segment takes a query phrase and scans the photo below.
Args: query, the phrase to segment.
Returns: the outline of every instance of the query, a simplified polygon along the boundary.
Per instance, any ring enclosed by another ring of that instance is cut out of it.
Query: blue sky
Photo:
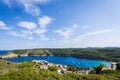
[[[120,1],[118,0],[0,0],[0,48],[1,50],[6,49],[15,49],[36,48],[74,48],[93,47],[120,47],[120,4],[119,6]]]

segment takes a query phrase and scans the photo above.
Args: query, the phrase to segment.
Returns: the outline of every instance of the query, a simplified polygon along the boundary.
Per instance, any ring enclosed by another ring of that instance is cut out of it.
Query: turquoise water
[[[13,58],[7,59],[8,61],[17,62],[21,62],[31,60],[35,60],[33,59],[38,60],[45,60],[51,63],[53,63],[65,65],[70,65],[77,66],[83,68],[91,68],[96,66],[100,64],[109,65],[109,62],[98,60],[85,59],[81,58],[69,57],[63,57],[51,56],[39,57],[35,57],[29,56],[27,57],[23,57]]]

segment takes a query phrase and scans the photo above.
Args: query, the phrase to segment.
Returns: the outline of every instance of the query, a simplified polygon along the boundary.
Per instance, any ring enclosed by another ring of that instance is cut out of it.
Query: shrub
[[[49,68],[47,68],[51,71],[57,71],[58,68],[55,66],[49,66]]]

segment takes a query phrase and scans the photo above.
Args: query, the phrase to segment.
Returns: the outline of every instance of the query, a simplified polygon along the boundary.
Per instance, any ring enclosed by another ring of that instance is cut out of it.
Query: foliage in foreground
[[[18,68],[19,66],[19,64],[17,63],[10,62],[2,60],[0,60],[0,75],[4,74],[10,71],[10,70],[14,70]]]
[[[97,75],[95,74],[84,75],[72,74],[74,73],[68,74],[64,74],[66,75],[60,74],[55,73],[57,72],[46,70],[41,69],[35,68],[37,69],[31,68],[28,68],[24,69],[20,69],[16,71],[12,71],[4,75],[2,75],[0,76],[0,80],[120,80],[120,70],[116,75],[114,70],[111,75],[110,73],[109,75],[106,73]]]
[[[100,66],[94,67],[94,69],[96,74],[100,74],[102,72],[102,68],[105,66],[102,64],[98,65]]]
[[[120,70],[120,62],[119,62],[115,65],[117,65],[117,68],[115,69]]]
[[[86,75],[84,73],[83,75],[72,73],[62,74],[58,74],[56,70],[56,67],[52,66],[50,69],[46,70],[38,68],[36,68],[34,67],[34,63],[31,62],[31,61],[19,63],[20,64],[16,63],[13,63],[5,61],[2,60],[0,64],[1,64],[0,67],[1,70],[3,71],[7,69],[12,69],[8,71],[10,72],[6,72],[5,74],[0,74],[0,80],[120,80],[120,72],[119,70],[115,71],[111,70],[102,71],[98,74],[92,74],[94,73]],[[71,66],[70,65],[70,69],[77,70],[75,69]]]

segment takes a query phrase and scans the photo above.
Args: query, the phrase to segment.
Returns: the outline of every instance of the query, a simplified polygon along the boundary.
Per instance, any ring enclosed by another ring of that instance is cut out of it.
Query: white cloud
[[[74,24],[70,27],[67,27],[57,30],[54,31],[59,34],[59,35],[64,37],[66,39],[70,38],[74,33],[74,30],[76,30],[78,26],[79,25]]]
[[[73,42],[75,42],[75,44],[80,43],[82,44],[80,45],[86,44],[84,45],[89,44],[90,38],[91,40],[93,36],[93,39],[98,40],[94,38],[97,36],[99,40],[100,37],[98,36],[104,36],[104,34],[109,33],[114,31],[116,29],[107,29],[105,30],[101,30],[92,32],[88,32],[79,36],[79,35],[75,38],[70,40]],[[101,38],[100,40],[102,40]],[[86,42],[85,43],[85,41],[86,41]]]
[[[87,39],[89,37],[99,35],[103,34],[103,36],[106,32],[107,33],[114,31],[116,29],[107,29],[105,30],[101,30],[90,32],[88,32],[76,37],[74,40],[74,41],[78,42],[76,41],[81,41]]]
[[[22,21],[18,23],[18,26],[28,29],[28,30],[32,30],[37,28],[37,25],[35,23],[26,21]]]
[[[84,25],[80,28],[85,29],[87,29],[91,27],[87,25]]]
[[[11,28],[6,26],[6,24],[2,21],[0,21],[0,29],[3,30],[11,30]]]
[[[30,1],[26,0],[20,0],[20,1],[23,5],[25,8],[26,12],[27,12],[33,15],[38,16],[39,16],[41,12],[39,8],[40,7],[35,6],[34,3],[33,3],[29,0]]]
[[[9,7],[12,5],[16,5],[17,2],[18,4],[23,6],[26,12],[27,12],[33,15],[38,16],[40,15],[41,11],[39,7],[38,8],[38,4],[44,4],[49,2],[52,0],[1,0]]]
[[[53,18],[51,18],[47,16],[44,16],[38,19],[38,24],[40,25],[39,28],[35,29],[33,32],[39,36],[42,41],[46,41],[49,40],[45,35],[45,33],[49,32],[47,31],[49,30],[45,28],[52,22]]]
[[[21,30],[21,32],[25,35],[31,36],[33,33],[32,31],[25,30]]]
[[[76,47],[74,48],[79,47],[88,47],[103,46],[107,46],[111,44],[112,43],[113,44],[114,43],[118,43],[118,41],[115,37],[114,39],[112,38],[113,36],[118,38],[118,34],[117,36],[113,35],[112,34],[111,38],[109,34],[111,34],[115,31],[117,30],[115,29],[105,29],[103,30],[99,30],[91,32],[88,32],[84,34],[80,35],[81,34],[76,34],[76,36],[72,36],[72,37],[68,39],[64,38],[66,39],[54,40],[52,40],[54,41],[50,43],[52,44],[56,44],[53,46],[58,47],[67,47],[71,48],[69,47],[73,48]]]
[[[22,37],[30,39],[33,39],[33,35],[34,37],[35,35],[39,37],[41,39],[39,40],[45,41],[49,40],[48,37],[46,37],[45,33],[49,32],[48,31],[47,26],[51,23],[53,19],[47,16],[42,16],[44,17],[39,18],[38,24],[40,25],[38,25],[33,22],[25,21],[21,21],[17,24],[18,26],[26,29],[26,30],[21,29],[18,31],[12,31],[8,33],[10,34],[17,37]],[[2,25],[4,25],[3,23]]]
[[[82,36],[86,37],[84,36],[90,36],[95,35],[102,34],[114,31],[114,29],[107,29],[105,30],[101,30],[92,32],[88,32],[82,35]]]
[[[5,3],[9,8],[11,7],[11,3],[10,0],[2,0],[4,4]]]
[[[45,33],[49,30],[43,29],[35,29],[37,30],[32,31],[40,37],[40,40],[44,41],[48,41],[49,40],[45,35]]]
[[[43,34],[47,32],[47,30],[45,29],[38,29],[34,30],[34,33],[39,34]]]
[[[52,21],[53,19],[54,21],[54,19],[47,16],[42,16],[44,17],[39,18],[38,23],[39,24],[41,28],[46,28],[46,26],[50,24]]]
[[[107,30],[103,30],[92,32],[84,34],[86,35],[94,35],[106,33],[113,31],[115,29],[105,29]]]
[[[15,31],[11,31],[7,33],[9,34],[16,37],[21,37],[29,39],[34,39],[32,35],[34,33],[32,31],[22,30],[19,32]]]
[[[2,21],[0,21],[0,26],[2,26],[2,27],[7,25]]]
[[[41,40],[44,41],[48,41],[50,39],[48,38],[44,35],[40,35]]]
[[[1,27],[0,25],[0,29],[3,30],[11,30],[11,28],[7,27]]]
[[[31,40],[33,40],[35,38],[31,36],[26,37]]]

